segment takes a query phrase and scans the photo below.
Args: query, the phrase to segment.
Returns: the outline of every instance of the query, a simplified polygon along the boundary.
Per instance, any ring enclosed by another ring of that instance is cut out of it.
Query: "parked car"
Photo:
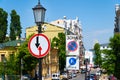
[[[98,65],[94,65],[93,68],[98,68],[99,66]]]
[[[61,74],[62,80],[64,80],[68,78],[67,73],[65,73],[65,72]]]
[[[85,73],[87,71],[85,69],[81,69],[81,74]]]
[[[86,76],[88,77],[84,80],[95,80],[93,76]]]
[[[76,73],[72,73],[72,77],[76,77],[77,76]]]
[[[60,80],[60,74],[58,73],[53,73],[52,76],[52,80]]]
[[[97,80],[97,78],[96,74],[90,74],[90,76],[91,76],[95,79],[93,80]]]
[[[96,74],[98,76],[102,75],[101,74],[101,71],[97,71]]]
[[[72,74],[70,72],[68,75],[68,79],[71,79],[72,78]]]

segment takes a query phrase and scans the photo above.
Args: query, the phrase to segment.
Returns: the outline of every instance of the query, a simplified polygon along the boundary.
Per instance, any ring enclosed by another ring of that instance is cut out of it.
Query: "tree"
[[[104,56],[102,59],[102,68],[106,70],[107,72],[107,74],[113,74],[114,73],[115,63],[115,55],[113,54],[111,49],[106,49],[101,52],[105,55]]]
[[[118,78],[116,79],[120,79],[120,75],[119,77],[120,71],[119,73],[120,69],[120,34],[115,34],[114,36],[110,38],[110,42],[109,45],[110,49],[108,49],[101,51],[105,54],[105,58],[103,60],[102,68],[103,68],[108,71],[106,72],[109,74],[113,74]]]
[[[16,38],[17,35],[20,39],[22,31],[20,30],[22,29],[20,21],[20,17],[15,10],[12,10],[10,15],[11,17],[10,30],[10,38],[11,40],[15,40]]]
[[[6,66],[5,64],[6,68],[5,66],[6,70],[7,68],[6,73],[8,75],[16,75],[17,74],[16,69],[17,69],[19,68],[16,68],[15,59],[15,54],[10,54],[8,58],[7,60],[6,58]]]
[[[18,71],[20,74],[21,64],[21,60],[23,60],[23,71],[22,69],[23,73],[24,74],[31,74],[31,72],[34,68],[35,69],[37,62],[38,64],[38,59],[34,57],[29,53],[28,48],[28,40],[30,39],[26,39],[26,41],[19,47],[18,52],[16,58],[16,65],[18,69],[17,73]]]
[[[94,46],[95,55],[96,55],[94,59],[96,65],[100,65],[98,66],[101,67],[102,61],[100,49],[100,47],[99,43],[96,43]]]
[[[51,46],[52,48],[57,47],[58,48],[59,60],[59,66],[60,70],[63,70],[65,68],[66,60],[66,53],[65,46],[65,42],[66,38],[65,40],[65,34],[63,33],[58,33],[58,37],[54,37],[51,43]]]
[[[8,26],[7,22],[8,23],[7,19],[8,15],[6,11],[4,11],[1,7],[0,10],[0,43],[4,42],[5,38],[6,38],[7,30],[7,24]]]
[[[118,78],[116,79],[120,79],[120,34],[115,34],[114,37],[110,38],[110,44],[109,44],[111,48],[111,52],[115,57],[114,63],[115,63],[114,71],[114,75]]]

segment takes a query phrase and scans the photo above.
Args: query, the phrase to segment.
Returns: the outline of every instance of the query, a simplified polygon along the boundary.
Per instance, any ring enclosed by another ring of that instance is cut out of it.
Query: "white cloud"
[[[104,30],[99,30],[92,32],[92,34],[94,37],[97,36],[102,36],[100,35],[104,36],[105,34],[109,34],[113,33],[113,30],[111,29],[102,29]]]
[[[93,30],[90,32],[84,33],[83,38],[85,43],[84,44],[87,49],[89,49],[93,48],[95,41],[97,40],[100,44],[104,43],[109,42],[109,38],[113,35],[113,29],[105,29],[101,30]]]

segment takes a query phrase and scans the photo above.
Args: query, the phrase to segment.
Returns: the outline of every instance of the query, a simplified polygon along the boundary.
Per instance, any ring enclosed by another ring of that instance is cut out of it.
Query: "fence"
[[[20,80],[20,75],[5,75],[5,80]],[[0,80],[4,80],[4,76],[2,75],[0,75]]]

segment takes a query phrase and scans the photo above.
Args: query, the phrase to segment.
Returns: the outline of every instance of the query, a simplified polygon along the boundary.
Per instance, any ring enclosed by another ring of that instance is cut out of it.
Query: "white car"
[[[60,80],[60,74],[58,73],[53,73],[52,76],[52,80]]]
[[[97,71],[96,74],[98,76],[102,75],[101,74],[101,71]]]

